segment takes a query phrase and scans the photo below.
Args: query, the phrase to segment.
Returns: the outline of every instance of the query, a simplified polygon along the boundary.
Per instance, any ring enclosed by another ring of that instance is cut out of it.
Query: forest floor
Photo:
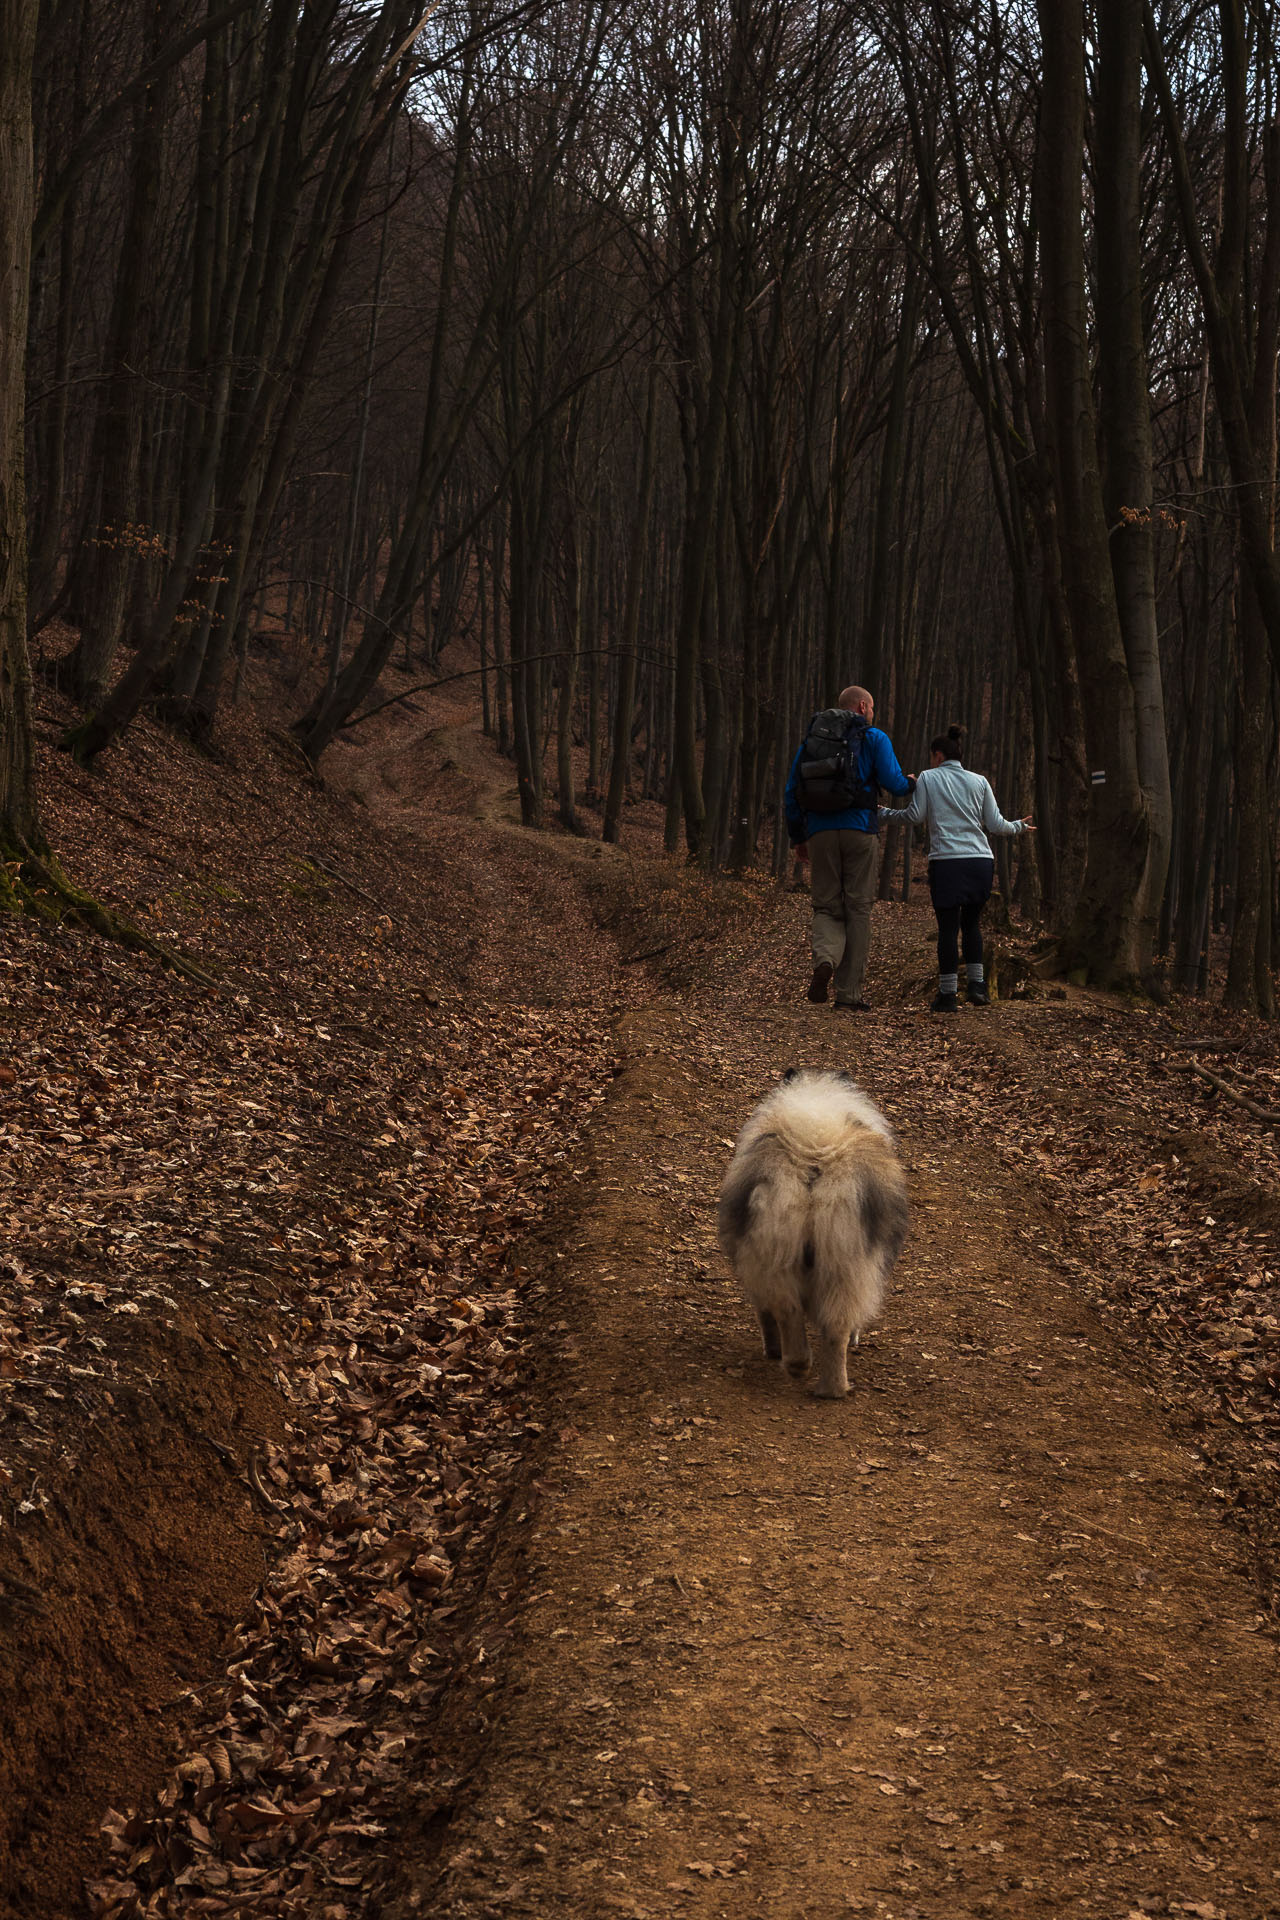
[[[1037,981],[988,1009],[931,1017],[931,921],[923,900],[877,907],[867,1017],[807,1004],[807,900],[759,880],[709,883],[661,856],[652,808],[627,814],[628,850],[519,828],[513,780],[463,704],[433,694],[335,747],[319,787],[247,716],[213,762],[142,726],[90,777],[45,754],[49,822],[68,869],[219,976],[213,992],[72,930],[0,924],[0,1916],[258,1915],[330,1920],[503,1916],[1149,1915],[1261,1920],[1280,1909],[1280,1688],[1276,1664],[1280,1338],[1280,1062],[1266,1030],[1184,1000],[1160,1009]],[[880,1324],[851,1356],[849,1399],[818,1403],[767,1363],[714,1240],[715,1198],[734,1134],[788,1065],[847,1067],[891,1119],[910,1178],[913,1226]]]

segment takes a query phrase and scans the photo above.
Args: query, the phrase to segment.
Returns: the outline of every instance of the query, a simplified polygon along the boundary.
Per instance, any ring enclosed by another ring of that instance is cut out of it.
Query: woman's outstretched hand
[[[1030,817],[1024,817],[1021,821],[1021,825],[1024,831],[1035,831],[1034,820]]]

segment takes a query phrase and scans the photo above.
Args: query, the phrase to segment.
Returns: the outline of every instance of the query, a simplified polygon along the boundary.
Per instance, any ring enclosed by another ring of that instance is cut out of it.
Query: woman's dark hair
[[[940,754],[946,759],[961,760],[962,750],[966,733],[966,729],[958,725],[952,725],[946,733],[935,737],[931,743],[930,752]]]

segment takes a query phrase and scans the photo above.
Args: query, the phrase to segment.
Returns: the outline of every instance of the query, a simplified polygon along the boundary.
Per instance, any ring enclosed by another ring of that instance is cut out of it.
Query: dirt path
[[[965,1125],[929,1092],[931,1069],[954,1040],[911,1010],[858,1029],[861,1079],[898,1125],[913,1181],[913,1230],[882,1327],[853,1358],[851,1397],[838,1406],[812,1401],[764,1362],[713,1241],[714,1193],[730,1139],[759,1092],[789,1063],[848,1063],[851,1031],[816,1009],[705,1021],[666,1006],[623,1020],[625,1063],[598,1140],[597,1196],[563,1253],[553,1298],[562,1424],[535,1516],[517,1531],[494,1585],[526,1596],[486,1714],[495,1731],[478,1786],[453,1816],[438,1886],[420,1877],[399,1913],[597,1915],[1178,1913],[1262,1920],[1280,1906],[1276,1661],[1240,1551],[1163,1420],[1152,1388],[1052,1262],[1041,1206],[984,1144],[982,1116]],[[999,1008],[1004,1044],[1034,1048],[1040,1009]]]
[[[477,1641],[462,1779],[440,1783],[435,1820],[409,1849],[388,1914],[589,1916],[888,1915],[1193,1915],[1205,1920],[1264,1920],[1280,1909],[1280,1749],[1275,1648],[1240,1537],[1223,1520],[1141,1360],[1102,1322],[1068,1269],[1087,1251],[1046,1208],[1044,1187],[989,1135],[1009,1110],[972,1093],[974,1057],[1031,1078],[1064,1010],[1045,1001],[939,1023],[882,987],[886,1011],[852,1025],[742,977],[722,993],[632,1006],[619,1022],[620,1073],[596,1136],[592,1194],[569,1238],[549,1248],[545,1379],[548,1461],[492,1570],[489,1631]],[[913,1229],[882,1325],[854,1356],[847,1402],[816,1403],[767,1364],[714,1240],[714,1197],[732,1139],[753,1102],[791,1064],[850,1066],[897,1126],[913,1187]],[[522,838],[486,750],[461,726],[431,736],[459,779],[459,813]],[[369,801],[411,819],[427,771],[417,745],[373,767]],[[908,916],[881,928],[882,966],[903,977],[929,928]],[[611,850],[541,839],[575,865]]]

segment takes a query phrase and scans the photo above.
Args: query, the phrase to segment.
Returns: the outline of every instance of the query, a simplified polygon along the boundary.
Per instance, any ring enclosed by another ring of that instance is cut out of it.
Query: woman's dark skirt
[[[970,906],[984,906],[992,891],[995,863],[992,857],[946,858],[929,861],[928,872],[930,895],[935,911]]]

